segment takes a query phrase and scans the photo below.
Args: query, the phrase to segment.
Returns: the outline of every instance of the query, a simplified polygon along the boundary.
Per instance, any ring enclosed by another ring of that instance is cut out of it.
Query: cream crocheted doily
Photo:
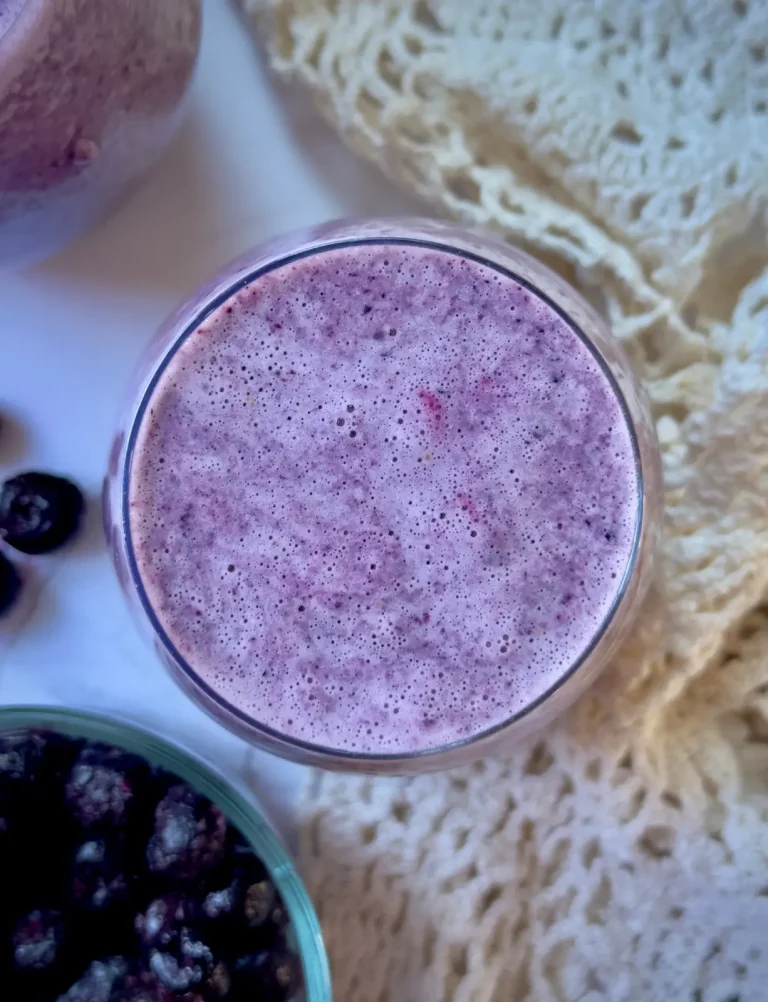
[[[458,772],[397,781],[320,775],[305,801],[301,866],[320,910],[334,969],[336,1002],[760,1002],[768,998],[768,612],[768,440],[768,0],[244,0],[255,12],[277,69],[308,84],[321,108],[353,147],[439,207],[472,224],[487,225],[542,257],[579,284],[608,316],[651,393],[665,460],[666,532],[658,584],[631,644],[586,699],[536,742]]]

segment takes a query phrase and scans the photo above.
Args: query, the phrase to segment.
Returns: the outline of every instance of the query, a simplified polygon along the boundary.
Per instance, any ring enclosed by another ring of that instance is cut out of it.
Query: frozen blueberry
[[[238,880],[234,879],[218,889],[209,891],[204,898],[202,904],[202,912],[207,919],[213,921],[227,918],[233,915],[241,895],[241,891]]]
[[[198,902],[198,923],[206,938],[217,954],[231,954],[253,948],[253,944],[243,947],[243,940],[245,929],[241,910],[244,889],[242,883],[236,878],[222,876],[217,880],[213,880],[207,893],[203,894]]]
[[[18,970],[42,971],[51,968],[56,962],[63,940],[63,928],[60,914],[54,911],[44,910],[33,910],[17,924],[12,936],[14,964]]]
[[[244,954],[282,944],[288,921],[287,913],[280,897],[261,862],[251,853],[246,859],[238,858],[233,868],[227,867],[229,875],[219,875],[219,879],[210,879],[208,893],[200,901],[201,925],[215,949],[226,950],[231,949]]]
[[[181,933],[193,920],[194,910],[188,899],[182,895],[166,895],[153,900],[145,910],[137,915],[135,922],[135,930],[142,944],[147,947],[160,949],[172,946],[179,940]]]
[[[43,812],[51,819],[55,805],[57,811],[56,822],[60,820],[58,810],[65,811],[65,807],[62,794],[74,763],[82,750],[84,743],[56,733],[40,731],[32,734],[29,739],[32,745],[28,757],[28,768],[27,777],[29,782],[31,771],[34,775],[29,787]],[[66,814],[73,832],[74,828],[70,812],[66,810]]]
[[[9,846],[12,833],[17,834],[22,824],[22,819],[26,813],[26,804],[28,797],[28,790],[24,782],[27,761],[25,741],[7,738],[0,740],[0,867],[5,868],[4,864],[8,862]]]
[[[248,855],[239,857],[236,870],[242,890],[242,898],[239,904],[239,918],[251,931],[270,925],[281,931],[287,923],[287,914],[282,901],[262,862],[252,852]]]
[[[128,971],[128,965],[123,957],[113,957],[103,960],[93,962],[84,975],[63,994],[59,996],[57,1002],[110,1002],[113,988],[118,980],[124,977]]]
[[[19,551],[29,554],[39,554],[48,552],[64,544],[78,530],[84,507],[83,495],[75,484],[63,478],[49,474],[31,472],[16,476],[6,481],[0,490],[0,538]]]
[[[9,734],[0,736],[0,870],[12,870],[18,866],[18,858],[12,864],[12,857],[17,857],[19,849],[29,850],[28,832],[37,826],[34,808],[34,793],[42,759],[43,743],[36,735],[24,735]],[[11,851],[11,837],[19,844]]]
[[[141,760],[118,749],[94,744],[84,748],[73,765],[66,787],[65,796],[66,802],[73,814],[85,828],[100,826],[117,826],[126,824],[135,789],[139,786],[147,770]]]
[[[7,612],[14,604],[21,590],[21,579],[13,564],[0,552],[0,616]]]
[[[232,985],[232,978],[230,970],[226,963],[220,961],[213,966],[205,980],[203,988],[205,999],[214,1002],[219,999],[228,999]]]
[[[258,999],[262,1002],[287,1002],[295,996],[299,989],[302,981],[299,963],[296,957],[288,952],[264,950],[238,958],[235,963],[232,974],[232,997],[237,1000]]]
[[[59,802],[62,783],[83,743],[57,734],[33,731],[22,734],[0,735],[0,796],[9,783],[23,782],[26,792],[31,796],[44,799],[49,813],[55,800]]]
[[[243,911],[248,928],[257,928],[262,926],[271,919],[278,904],[277,894],[275,888],[269,880],[263,880],[252,884],[246,888],[243,905]]]
[[[225,817],[208,799],[197,794],[184,783],[171,788],[156,808],[154,833],[147,846],[147,861],[150,871],[157,874],[164,873],[177,878],[192,878],[198,876],[200,871],[214,866],[223,858],[226,844],[227,824]]]
[[[54,904],[58,887],[66,872],[66,856],[69,831],[61,804],[60,788],[57,784],[54,763],[56,756],[49,756],[44,736],[38,733],[0,736],[0,876],[3,888],[3,904],[6,915],[13,914],[17,917],[33,906],[40,908]],[[20,880],[18,875],[23,869],[24,877]]]
[[[111,911],[122,906],[128,901],[132,882],[131,876],[126,874],[126,863],[122,849],[117,841],[109,842],[103,838],[94,838],[77,845],[72,866],[71,889],[72,900],[75,904],[88,910],[103,912]]]
[[[0,736],[0,787],[10,782],[14,783],[22,781],[30,782],[35,780],[45,747],[45,741],[42,736],[36,733],[26,733],[22,734],[8,733]]]
[[[116,985],[109,997],[109,1002],[171,1002],[173,996],[169,996],[169,992],[160,982],[154,974],[148,971],[129,974]]]
[[[172,950],[152,950],[150,954],[149,967],[164,987],[177,994],[183,994],[204,983],[215,966],[213,953],[209,946],[187,929],[182,929],[179,939]]]
[[[209,980],[220,981],[221,977],[214,977],[214,971],[217,965],[213,949],[192,926],[196,910],[190,901],[182,896],[163,896],[152,901],[147,909],[136,917],[135,929],[142,944],[149,949],[149,967],[163,986],[170,991],[183,994],[195,988],[202,988]]]

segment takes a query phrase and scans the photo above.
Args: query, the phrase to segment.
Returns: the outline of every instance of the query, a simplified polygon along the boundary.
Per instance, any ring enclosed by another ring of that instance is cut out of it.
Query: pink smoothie
[[[383,754],[432,749],[482,733],[526,709],[568,673],[592,642],[615,601],[634,548],[639,490],[634,443],[615,389],[589,348],[556,311],[509,276],[481,263],[440,249],[382,242],[324,251],[278,268],[237,292],[180,345],[160,377],[142,419],[130,474],[130,527],[137,564],[149,602],[172,645],[206,684],[241,713],[287,736],[333,749]]]

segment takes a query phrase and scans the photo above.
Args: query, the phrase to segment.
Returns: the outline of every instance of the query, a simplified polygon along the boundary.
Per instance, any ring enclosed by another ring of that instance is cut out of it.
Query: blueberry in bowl
[[[328,965],[315,912],[281,842],[248,797],[192,754],[152,733],[111,718],[50,707],[0,708],[0,869],[6,891],[0,922],[0,980],[12,998],[32,1002],[332,1002]]]

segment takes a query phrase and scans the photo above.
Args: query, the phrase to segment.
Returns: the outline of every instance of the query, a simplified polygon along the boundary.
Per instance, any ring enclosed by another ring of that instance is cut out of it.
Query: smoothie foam
[[[155,385],[138,430],[129,483],[130,527],[138,571],[155,616],[180,655],[213,691],[250,718],[299,741],[355,752],[400,753],[434,748],[476,735],[509,719],[543,695],[582,657],[611,609],[631,557],[638,513],[639,488],[634,443],[614,387],[589,348],[556,310],[507,274],[448,250],[393,241],[332,248],[285,264],[257,278],[209,315],[177,348]]]

